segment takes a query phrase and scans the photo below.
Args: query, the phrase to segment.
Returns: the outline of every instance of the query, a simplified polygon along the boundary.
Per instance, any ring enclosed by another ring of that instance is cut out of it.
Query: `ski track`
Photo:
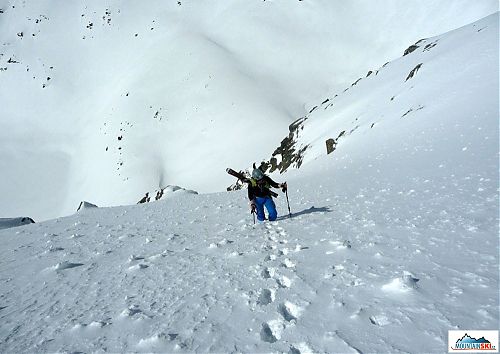
[[[415,342],[391,337],[393,325],[404,330],[397,333],[419,333],[426,344],[419,344],[423,351],[443,346],[448,328],[491,327],[498,321],[495,272],[494,239],[483,236],[489,250],[473,242],[478,235],[487,235],[492,230],[481,230],[485,225],[454,209],[475,210],[474,201],[450,204],[445,195],[429,201],[424,192],[410,209],[403,198],[400,205],[394,205],[395,196],[375,188],[361,191],[354,203],[342,196],[329,197],[319,209],[311,209],[311,201],[322,201],[321,194],[310,194],[308,200],[291,203],[298,216],[254,225],[242,205],[228,200],[245,197],[239,193],[188,197],[182,206],[171,202],[157,202],[145,209],[140,206],[107,209],[113,216],[105,220],[99,218],[100,209],[65,218],[2,232],[11,246],[1,261],[0,348],[2,352],[51,351],[238,351],[329,352],[410,351]],[[473,260],[455,259],[444,255],[464,250],[484,261],[477,265]],[[21,276],[15,276],[14,261],[24,270]],[[450,222],[430,211],[442,209]],[[364,331],[381,339],[375,341],[358,333]],[[444,242],[443,232],[456,239]],[[478,295],[482,298],[481,305],[473,302]],[[470,311],[463,312],[464,303]]]

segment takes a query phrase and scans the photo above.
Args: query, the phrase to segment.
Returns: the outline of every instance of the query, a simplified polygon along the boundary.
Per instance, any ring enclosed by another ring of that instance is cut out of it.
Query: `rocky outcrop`
[[[94,204],[84,201],[83,202],[82,200],[77,209],[77,212],[81,210],[94,208],[98,208],[98,206]]]
[[[280,145],[273,153],[269,161],[263,163],[261,166],[265,172],[269,169],[271,173],[277,170],[281,173],[285,172],[290,167],[299,168],[302,163],[304,154],[309,145],[298,147],[296,143],[299,133],[303,129],[303,125],[307,118],[308,117],[303,117],[293,122],[289,127],[289,135],[282,140]]]
[[[413,77],[418,71],[421,67],[422,67],[423,63],[419,63],[415,68],[411,70],[411,71],[407,77],[405,81],[407,81]]]
[[[198,192],[173,185],[169,185],[159,189],[152,192],[148,192],[141,198],[137,204],[147,203],[148,202],[155,201],[167,198],[175,193],[177,194],[179,193],[194,194],[198,194]]]
[[[17,217],[15,218],[0,218],[0,229],[4,229],[9,228],[16,227],[29,224],[35,223],[35,222],[32,218],[28,217]]]
[[[327,155],[335,151],[338,141],[341,137],[345,135],[345,131],[342,131],[338,136],[336,139],[331,138],[326,140]]]
[[[408,47],[404,52],[403,56],[405,56],[411,53],[420,47],[420,45],[418,45],[426,39],[421,39],[414,44]]]

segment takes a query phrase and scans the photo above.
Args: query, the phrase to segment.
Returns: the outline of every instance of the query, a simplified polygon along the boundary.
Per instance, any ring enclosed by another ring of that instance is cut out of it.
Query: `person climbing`
[[[270,189],[271,187],[276,188],[281,188],[284,193],[287,189],[287,183],[278,184],[265,174],[258,168],[254,168],[248,186],[248,197],[250,201],[251,212],[256,213],[258,221],[265,221],[265,216],[264,207],[267,209],[269,221],[275,221],[277,218],[277,213],[276,206],[272,197],[273,192]]]

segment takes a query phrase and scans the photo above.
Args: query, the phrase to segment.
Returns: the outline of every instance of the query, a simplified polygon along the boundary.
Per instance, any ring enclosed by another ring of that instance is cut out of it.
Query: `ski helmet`
[[[259,180],[263,178],[264,176],[263,172],[259,169],[257,168],[252,171],[252,178],[256,179],[254,180]]]

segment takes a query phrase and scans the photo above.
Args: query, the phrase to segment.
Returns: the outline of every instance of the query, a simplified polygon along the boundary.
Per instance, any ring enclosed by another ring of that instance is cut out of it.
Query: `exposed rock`
[[[327,140],[326,141],[327,154],[329,154],[336,150],[336,147],[338,143],[339,138],[340,138],[345,135],[345,131],[343,131],[338,135],[337,139],[336,139],[331,138]]]
[[[94,204],[85,201],[81,201],[77,210],[78,211],[85,209],[98,208],[98,206]]]
[[[424,51],[430,51],[430,49],[434,48],[437,44],[437,39],[436,41],[428,44],[424,47]]]
[[[316,109],[317,109],[318,106],[315,106],[308,112],[311,113]]]
[[[412,45],[405,50],[403,56],[405,56],[411,53],[420,47],[418,46],[414,44],[415,45]]]
[[[143,198],[138,202],[138,204],[145,203],[150,201],[149,192],[147,192]]]
[[[327,154],[329,154],[335,150],[335,140],[332,138],[326,140],[326,144]]]
[[[407,48],[404,52],[403,56],[405,56],[411,53],[417,49],[419,48],[419,44],[426,39],[421,39],[414,44]]]
[[[4,229],[9,228],[16,227],[33,223],[35,223],[35,222],[32,218],[28,217],[17,217],[15,218],[0,218],[0,229]]]
[[[159,189],[154,191],[155,192],[147,192],[145,195],[137,204],[140,204],[150,202],[152,198],[153,197],[150,196],[155,195],[154,200],[159,200],[164,199],[170,196],[175,193],[198,194],[198,192],[192,190],[188,190],[184,188],[177,186],[172,185],[168,185],[168,186]]]
[[[352,87],[358,84],[361,79],[362,81],[362,78],[357,79],[354,83],[351,84],[351,88]]]
[[[307,118],[308,117],[303,117],[293,122],[289,127],[289,134],[281,142],[280,146],[274,151],[270,160],[266,163],[269,168],[271,173],[277,170],[281,173],[285,172],[290,166],[299,168],[302,163],[304,153],[310,145],[307,145],[299,148],[295,145],[299,134],[299,131],[303,129],[303,125]],[[278,161],[279,156],[281,159]]]
[[[405,81],[406,81],[413,77],[418,71],[421,67],[422,67],[423,63],[419,63],[415,68],[411,70],[411,71],[407,77]]]

